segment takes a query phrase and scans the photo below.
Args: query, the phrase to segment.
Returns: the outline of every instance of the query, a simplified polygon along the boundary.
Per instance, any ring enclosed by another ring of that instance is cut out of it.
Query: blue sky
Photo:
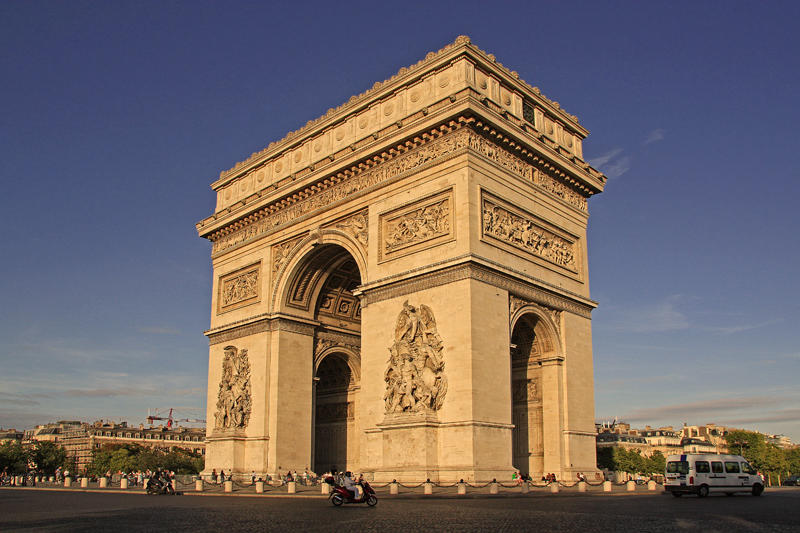
[[[606,192],[590,200],[589,256],[592,297],[601,303],[593,316],[597,419],[618,417],[637,425],[726,423],[800,438],[800,375],[797,208],[800,185],[797,93],[800,80],[796,26],[800,13],[798,2],[409,2],[405,4],[370,2],[5,2],[0,3],[0,175],[3,197],[0,213],[0,427],[21,427],[62,418],[143,420],[149,408],[175,408],[189,417],[204,409],[211,277],[209,243],[197,237],[193,224],[213,212],[214,196],[208,185],[225,169],[382,80],[463,34],[582,120],[592,133],[584,144],[584,156],[609,176]]]

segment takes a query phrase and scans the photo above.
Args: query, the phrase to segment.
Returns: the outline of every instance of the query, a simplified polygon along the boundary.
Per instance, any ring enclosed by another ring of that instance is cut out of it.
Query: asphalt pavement
[[[0,531],[201,531],[294,531],[379,532],[394,531],[492,531],[536,531],[559,532],[592,531],[659,532],[674,531],[711,532],[800,532],[800,488],[772,489],[759,498],[748,495],[675,498],[661,493],[546,493],[457,496],[453,495],[423,496],[415,493],[397,496],[380,495],[380,502],[374,509],[362,504],[336,508],[322,496],[252,496],[206,495],[150,496],[139,493],[113,493],[2,488],[0,492]]]

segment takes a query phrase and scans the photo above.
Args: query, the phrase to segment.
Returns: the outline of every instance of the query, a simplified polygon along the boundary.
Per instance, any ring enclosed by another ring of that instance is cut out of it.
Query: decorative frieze
[[[484,193],[482,200],[482,231],[484,237],[489,237],[544,259],[577,273],[576,246],[574,240],[558,235],[553,231],[545,228],[545,223],[533,215],[506,205]]]
[[[507,170],[531,182],[532,180],[533,167],[482,136],[472,132],[469,136],[469,147],[473,150]]]
[[[215,416],[215,430],[221,430],[242,429],[247,427],[251,410],[250,365],[246,349],[239,350],[234,346],[225,346],[222,367],[222,377],[220,381]]]
[[[436,323],[432,310],[427,305],[411,306],[406,300],[396,322],[393,344],[389,348],[390,356],[384,376],[386,391],[384,395],[385,409],[386,414],[400,413],[431,412],[438,411],[442,405],[447,391],[447,379],[444,373],[443,344],[437,330]]]
[[[549,175],[537,169],[534,173],[534,183],[563,201],[583,211],[587,211],[587,202],[586,198]]]
[[[386,182],[406,172],[416,169],[464,149],[469,149],[529,182],[540,186],[570,204],[585,209],[585,199],[581,203],[579,194],[542,172],[534,172],[534,167],[476,132],[462,127],[462,123],[453,123],[451,132],[434,139],[417,137],[411,144],[418,145],[409,150],[405,144],[402,150],[392,150],[313,186],[294,196],[280,201],[281,207],[276,209],[277,203],[251,216],[251,220],[239,228],[213,238],[212,254],[216,254],[262,235],[283,224],[294,222],[302,216],[322,208],[328,208],[332,204],[381,183]],[[359,241],[365,235],[366,227],[360,228],[360,221],[353,221],[353,228],[357,228]]]
[[[258,262],[246,267],[220,277],[218,285],[218,312],[223,312],[254,303],[260,302],[260,279],[261,263]]]
[[[453,239],[453,215],[452,189],[446,191],[397,209],[380,216],[381,258],[395,257],[438,244],[449,241]]]

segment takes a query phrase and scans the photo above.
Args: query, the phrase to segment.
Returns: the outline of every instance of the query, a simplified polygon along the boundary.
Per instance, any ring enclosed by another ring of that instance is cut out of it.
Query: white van
[[[728,495],[732,495],[737,492],[748,492],[755,496],[761,495],[764,489],[764,483],[763,479],[742,456],[736,455],[712,454],[685,454],[681,455],[669,455],[667,459],[665,477],[665,490],[677,497],[690,493],[696,494],[700,497],[704,497],[711,493],[724,493]]]

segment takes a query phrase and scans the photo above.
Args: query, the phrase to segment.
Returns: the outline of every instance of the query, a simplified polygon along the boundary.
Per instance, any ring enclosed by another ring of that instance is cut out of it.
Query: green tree
[[[58,467],[71,466],[67,460],[67,456],[66,452],[63,448],[52,442],[45,441],[35,442],[34,446],[30,451],[30,460],[35,465],[38,470],[47,475],[53,475]]]
[[[7,470],[11,474],[23,474],[27,472],[30,455],[28,451],[22,446],[20,442],[15,441],[11,441],[0,444],[0,472]]]
[[[666,459],[662,452],[656,449],[647,460],[647,473],[664,473],[666,466]]]
[[[785,451],[786,453],[787,469],[790,474],[795,475],[800,475],[800,447],[796,447]]]
[[[763,435],[758,433],[741,430],[732,430],[725,436],[730,453],[742,455],[750,462],[752,466],[758,470],[766,470],[766,459],[767,445]]]
[[[204,460],[201,455],[179,448],[169,451],[132,444],[117,444],[115,445],[108,445],[94,452],[93,460],[88,469],[91,474],[102,475],[108,471],[115,472],[122,471],[126,472],[162,469],[172,470],[179,474],[197,474],[204,468]]]

